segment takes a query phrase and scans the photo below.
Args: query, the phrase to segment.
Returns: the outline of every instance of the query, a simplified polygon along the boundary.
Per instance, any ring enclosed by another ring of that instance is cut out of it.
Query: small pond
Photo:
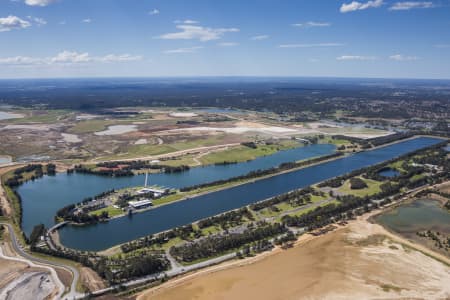
[[[390,168],[386,168],[388,169],[384,169],[378,173],[381,176],[390,178],[395,177],[401,174],[400,173],[398,170]]]

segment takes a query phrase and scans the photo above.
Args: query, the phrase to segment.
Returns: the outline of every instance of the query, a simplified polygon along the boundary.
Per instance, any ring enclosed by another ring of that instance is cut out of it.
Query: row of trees
[[[104,257],[92,252],[85,252],[72,249],[63,249],[58,247],[56,251],[48,248],[37,247],[33,244],[30,250],[53,256],[72,260],[92,269],[111,284],[116,284],[131,280],[140,277],[164,271],[168,269],[170,264],[166,257],[160,254],[144,253],[140,256],[113,258]]]
[[[219,225],[224,229],[231,227],[237,226],[243,223],[245,219],[250,220],[254,220],[253,214],[249,211],[247,207],[245,207],[240,209],[228,212],[223,214],[200,220],[197,224],[200,229],[215,225]]]
[[[150,247],[154,245],[158,245],[160,246],[170,240],[176,237],[180,237],[181,239],[186,240],[193,234],[198,237],[200,236],[200,231],[194,232],[194,228],[191,224],[183,226],[179,227],[160,233],[156,235],[150,235],[121,245],[121,249],[123,253],[127,253],[143,248]]]
[[[280,203],[289,201],[297,199],[302,199],[312,193],[316,192],[312,187],[308,187],[279,195],[264,201],[262,201],[249,205],[252,210],[258,211],[263,209]],[[308,202],[308,199],[306,199],[306,202]]]
[[[218,185],[245,180],[247,180],[264,176],[275,174],[284,171],[305,166],[338,157],[344,154],[337,152],[332,154],[304,161],[296,162],[283,163],[276,167],[268,169],[252,171],[244,175],[234,177],[227,179],[214,181],[212,182],[186,187],[181,188],[180,191],[185,192],[203,188]]]
[[[242,233],[238,233],[221,235],[213,235],[191,242],[178,246],[170,247],[170,254],[178,260],[184,262],[192,262],[201,259],[217,256],[224,253],[241,247],[247,244],[265,239],[287,232],[288,229],[282,224],[278,223],[270,224],[261,223],[256,226],[256,228],[248,229]]]
[[[68,169],[67,172],[68,174],[77,173],[92,174],[101,176],[116,177],[134,176],[134,170],[153,169],[160,170],[165,173],[177,173],[186,171],[190,169],[190,167],[186,165],[176,166],[161,165],[157,164],[152,164],[147,161],[140,161],[124,162],[117,161],[113,162],[108,162],[98,163],[95,168],[91,168],[84,165],[77,165],[72,169]]]

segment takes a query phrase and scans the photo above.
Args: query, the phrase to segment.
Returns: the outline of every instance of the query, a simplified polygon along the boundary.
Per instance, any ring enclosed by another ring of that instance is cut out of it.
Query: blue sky
[[[136,76],[311,76],[348,77],[450,78],[450,0],[414,1],[362,0],[177,0],[0,0],[0,78]]]

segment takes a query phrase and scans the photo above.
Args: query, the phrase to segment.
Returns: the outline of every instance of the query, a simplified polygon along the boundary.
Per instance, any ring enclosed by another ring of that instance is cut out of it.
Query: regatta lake
[[[301,169],[195,197],[159,207],[128,217],[115,218],[107,222],[86,226],[66,226],[59,230],[60,242],[68,247],[83,250],[97,251],[141,237],[180,226],[269,198],[293,190],[301,188],[362,168],[366,167],[442,142],[441,138],[419,137],[409,140],[403,141],[373,150],[358,153]],[[53,226],[53,218],[57,210],[63,206],[81,201],[85,197],[92,196],[106,190],[141,185],[144,181],[143,176],[118,178],[79,174],[59,174],[55,176],[46,176],[33,182],[28,182],[19,187],[18,191],[22,198],[23,214],[23,229],[28,235],[36,224],[43,223],[48,227]],[[178,188],[238,176],[257,169],[265,169],[276,166],[284,162],[293,161],[331,154],[336,150],[333,145],[324,144],[307,146],[284,151],[248,162],[223,166],[212,166],[193,168],[186,172],[174,174],[151,174],[149,183],[174,188]]]

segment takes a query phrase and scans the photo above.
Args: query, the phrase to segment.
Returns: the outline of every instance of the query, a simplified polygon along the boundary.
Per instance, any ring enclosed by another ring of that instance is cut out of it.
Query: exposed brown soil
[[[84,267],[83,266],[80,270],[80,278],[83,285],[90,291],[94,291],[105,288],[107,286],[106,285],[103,280],[99,277],[99,275],[92,270],[92,269]]]
[[[145,292],[137,298],[141,300],[154,299],[329,299],[371,299],[380,298],[397,299],[401,298],[412,299],[447,299],[450,295],[450,267],[422,253],[411,248],[411,243],[391,234],[378,225],[369,223],[365,218],[351,223],[348,227],[344,227],[320,237],[313,238],[307,235],[292,249],[285,251],[278,251],[249,265],[245,260],[240,264],[230,263],[222,267],[213,267],[211,271],[203,271],[170,281],[163,285]],[[430,251],[419,247],[420,251],[430,254]]]

